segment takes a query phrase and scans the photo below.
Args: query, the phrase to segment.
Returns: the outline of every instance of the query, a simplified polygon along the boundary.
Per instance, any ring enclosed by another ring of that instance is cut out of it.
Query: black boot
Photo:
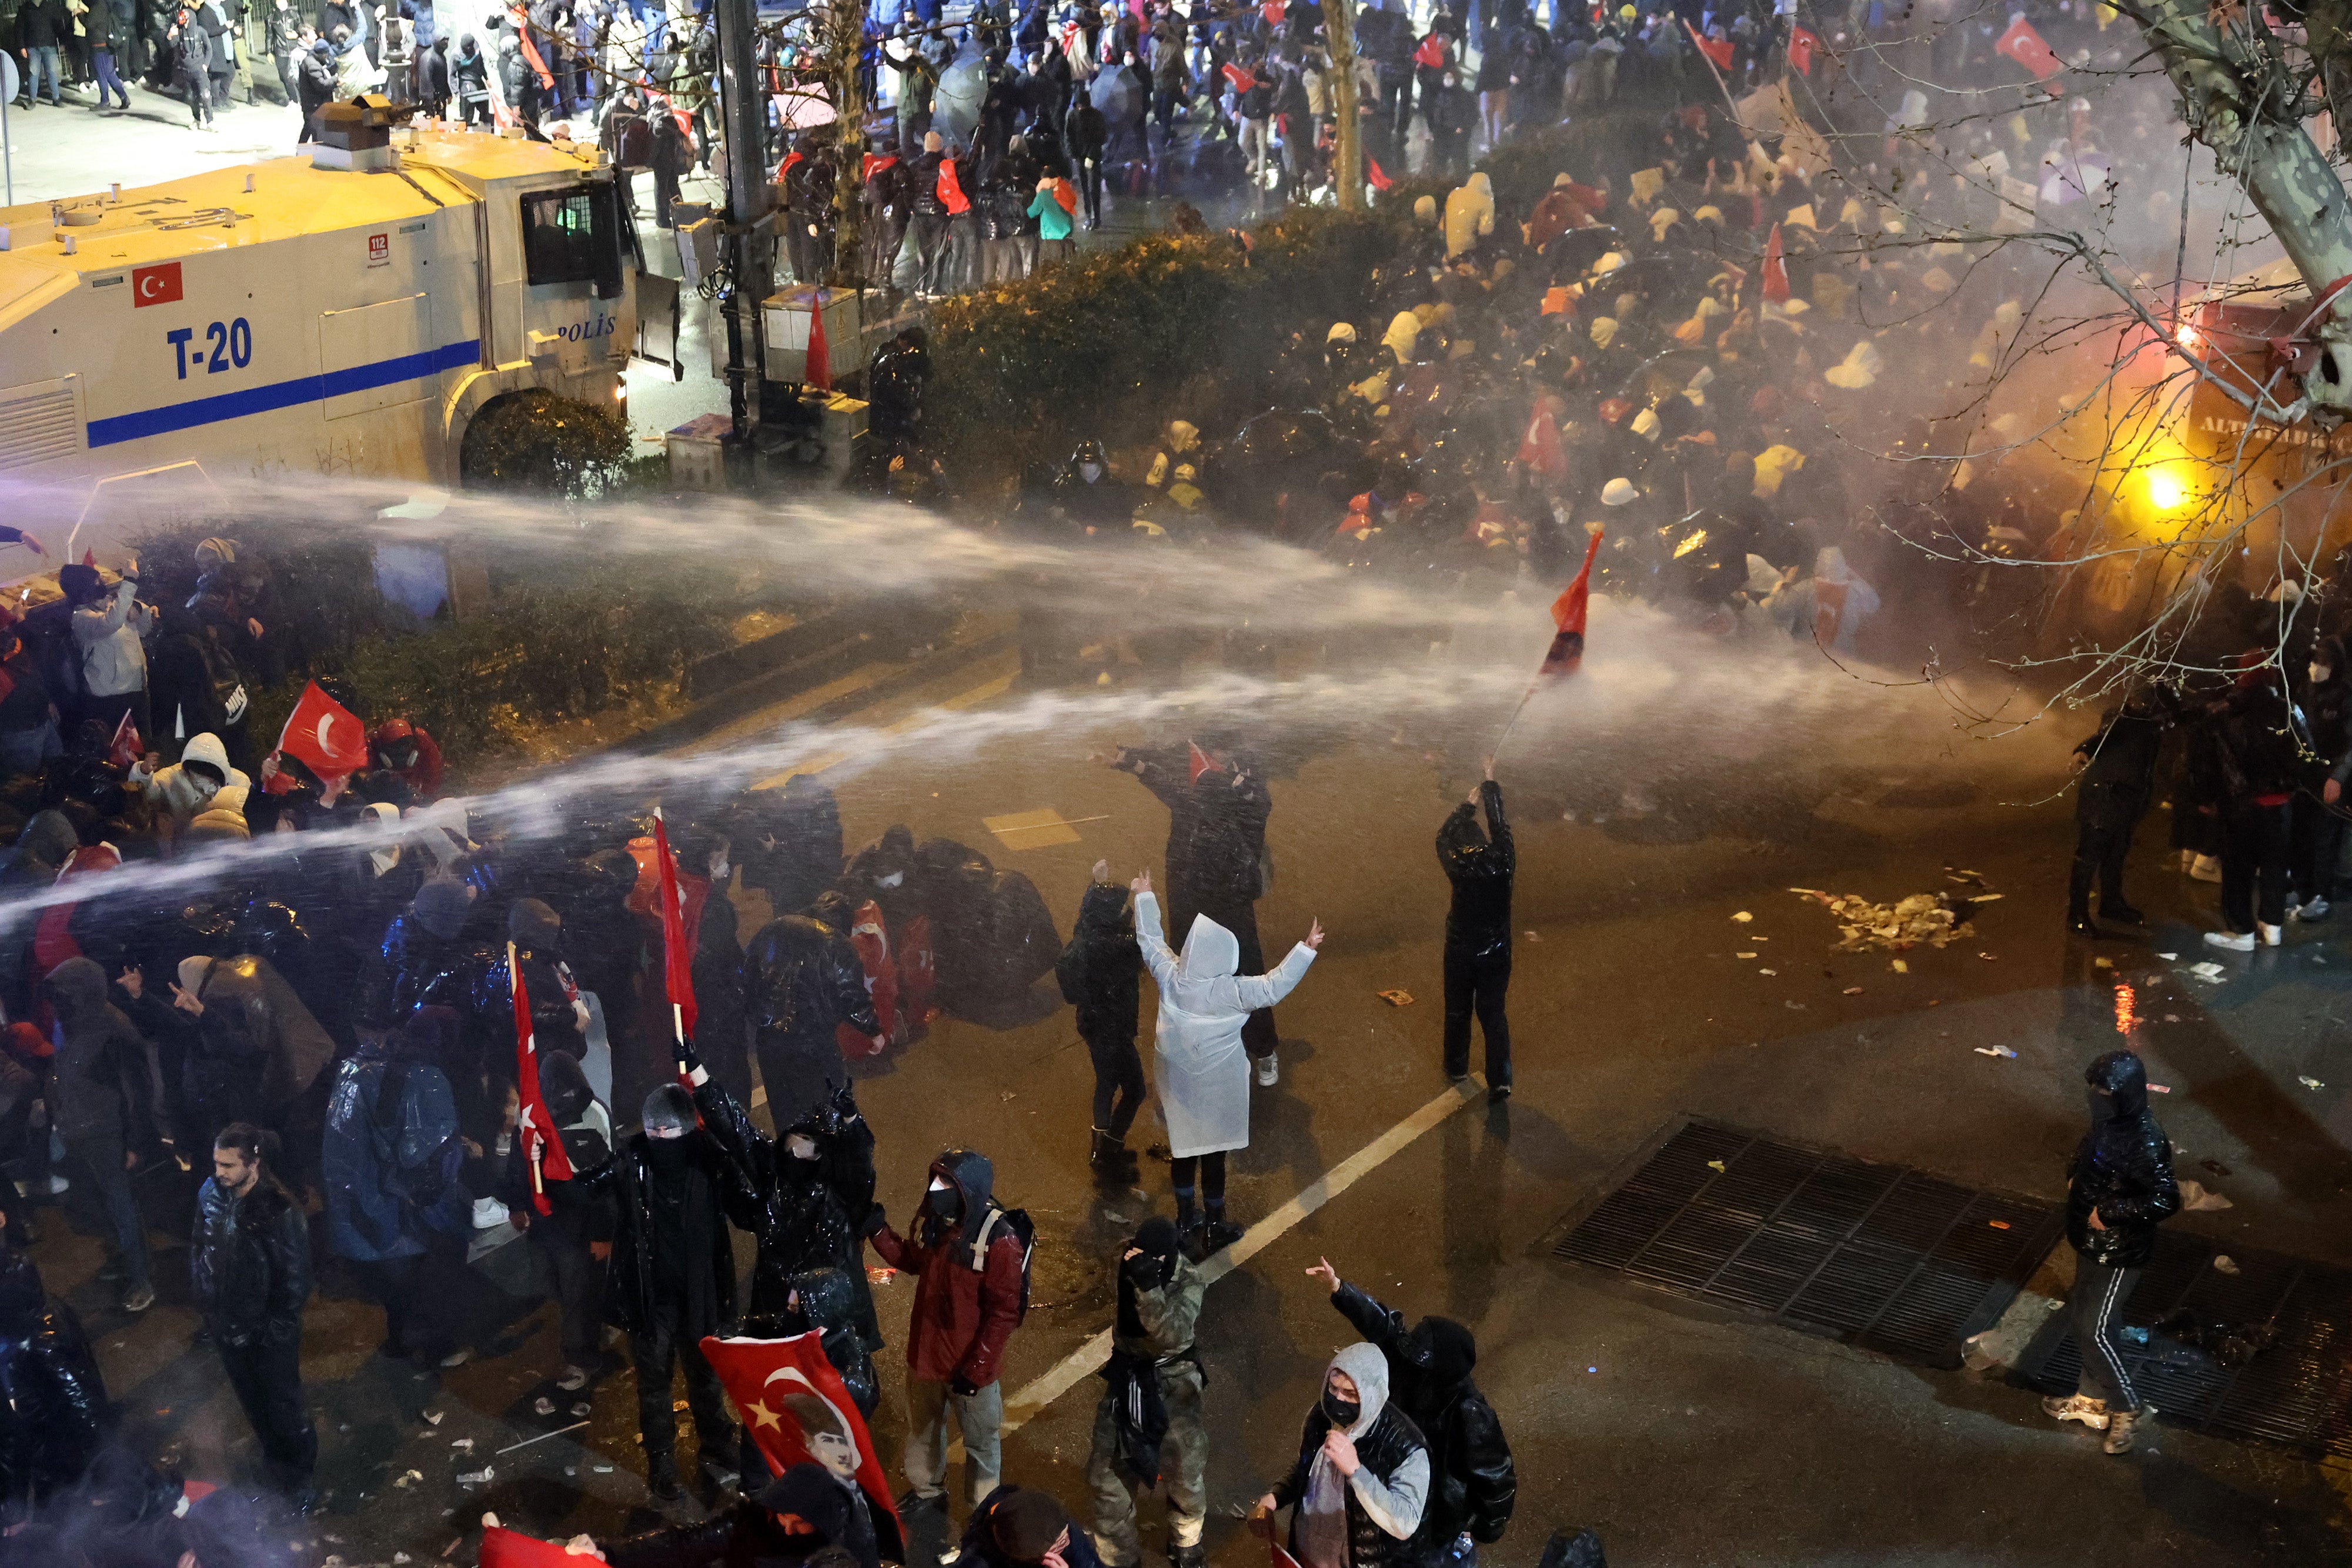
[[[654,1453],[648,1457],[647,1490],[655,1499],[667,1502],[678,1500],[684,1493],[674,1452]]]
[[[1091,1135],[1090,1167],[1098,1180],[1116,1184],[1132,1182],[1139,1173],[1132,1155],[1120,1140],[1100,1128],[1095,1128]]]
[[[1243,1230],[1226,1222],[1223,1203],[1213,1200],[1206,1205],[1206,1218],[1202,1232],[1202,1250],[1204,1255],[1221,1250],[1241,1238]]]

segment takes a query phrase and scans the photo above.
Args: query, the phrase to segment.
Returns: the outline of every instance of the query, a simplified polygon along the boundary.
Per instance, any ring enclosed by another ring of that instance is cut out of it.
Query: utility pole
[[[771,290],[773,236],[770,215],[771,190],[764,161],[768,101],[756,67],[756,0],[716,0],[712,14],[718,31],[720,117],[727,147],[730,211],[727,227],[729,284],[718,300],[726,320],[731,415],[735,441],[747,442],[757,429],[761,373],[761,305]]]

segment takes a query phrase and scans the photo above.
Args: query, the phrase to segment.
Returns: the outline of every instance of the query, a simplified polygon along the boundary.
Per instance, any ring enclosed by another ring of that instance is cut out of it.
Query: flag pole
[[[669,866],[666,862],[656,867],[658,876],[656,895],[674,904],[680,895],[674,890]],[[682,1004],[673,998],[672,1005],[675,1041],[682,1047],[686,1042]],[[663,836],[666,844],[666,819],[661,806],[656,805],[652,813],[656,821],[663,826]],[[666,986],[667,974],[667,929],[670,916],[667,908],[663,913],[666,943],[665,964]]]
[[[1496,744],[1493,755],[1499,755],[1505,743],[1508,739],[1526,707],[1537,690],[1536,685],[1531,685],[1519,699]]]
[[[535,1207],[543,1203],[545,1195],[543,1175],[541,1165],[539,1130],[526,1113],[520,1119],[522,1134],[527,1137],[526,1164],[530,1172]],[[507,945],[507,963],[509,977],[510,1001],[518,1003],[517,1011],[520,1016],[520,982],[517,944],[510,939]]]

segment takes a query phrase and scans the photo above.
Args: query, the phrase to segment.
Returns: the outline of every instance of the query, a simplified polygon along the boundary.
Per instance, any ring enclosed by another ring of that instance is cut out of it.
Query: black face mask
[[[690,1158],[688,1138],[663,1138],[648,1135],[644,1141],[648,1161],[656,1174],[672,1176],[687,1167]]]
[[[1351,1428],[1362,1413],[1360,1401],[1341,1399],[1327,1387],[1322,1399],[1322,1408],[1335,1429]]]
[[[2113,1096],[2095,1086],[2086,1086],[2086,1099],[2091,1116],[2095,1124],[2104,1124],[2115,1118],[2115,1105]]]

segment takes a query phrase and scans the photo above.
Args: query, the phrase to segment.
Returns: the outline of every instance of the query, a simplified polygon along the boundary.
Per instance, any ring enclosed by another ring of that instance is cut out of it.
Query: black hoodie
[[[1450,1319],[1429,1317],[1408,1332],[1402,1317],[1352,1284],[1342,1283],[1330,1301],[1369,1343],[1380,1348],[1388,1365],[1392,1406],[1410,1417],[1426,1439],[1430,1458],[1429,1486],[1423,1516],[1413,1537],[1419,1560],[1435,1560],[1442,1549],[1465,1531],[1480,1543],[1500,1540],[1517,1500],[1515,1465],[1498,1419],[1472,1378],[1476,1349],[1469,1330]]]
[[[1141,960],[1127,892],[1112,884],[1090,884],[1084,896],[1072,936],[1056,964],[1056,977],[1063,998],[1076,1008],[1078,1031],[1090,1045],[1134,1042],[1139,1030]]]
[[[1454,808],[1440,829],[1436,842],[1437,853],[1453,889],[1446,928],[1447,946],[1479,957],[1497,949],[1507,956],[1510,945],[1511,896],[1516,865],[1515,846],[1504,812],[1500,786],[1489,779],[1480,784],[1479,794],[1486,814],[1486,831],[1481,833],[1474,807],[1465,802]]]
[[[2150,1259],[2156,1225],[2178,1211],[2180,1197],[2171,1167],[2169,1138],[2147,1109],[2147,1074],[2141,1060],[2130,1051],[2115,1051],[2098,1057],[2084,1072],[2094,1103],[2094,1123],[2072,1159],[2066,1217],[2068,1240],[2084,1260],[2116,1269],[2143,1268]],[[2087,1222],[2095,1207],[2105,1228],[2092,1229]]]

